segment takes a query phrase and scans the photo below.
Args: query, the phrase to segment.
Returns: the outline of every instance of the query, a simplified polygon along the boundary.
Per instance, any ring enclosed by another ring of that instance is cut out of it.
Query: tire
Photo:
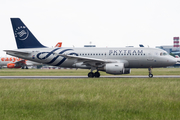
[[[89,72],[88,75],[89,78],[93,78],[94,77],[94,73],[93,72]]]
[[[100,77],[100,73],[99,72],[95,72],[95,77],[98,78]]]
[[[153,76],[153,74],[149,74],[149,78],[152,78]]]

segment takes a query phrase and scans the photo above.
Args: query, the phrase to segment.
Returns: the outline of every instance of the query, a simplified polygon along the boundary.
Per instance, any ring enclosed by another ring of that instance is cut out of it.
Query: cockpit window
[[[166,52],[162,52],[161,51],[160,56],[165,56],[169,54]]]

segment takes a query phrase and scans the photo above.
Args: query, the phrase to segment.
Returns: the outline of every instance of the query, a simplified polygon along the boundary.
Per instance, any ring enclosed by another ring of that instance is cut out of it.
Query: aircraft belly
[[[137,60],[131,60],[133,61],[129,60],[128,63],[129,61],[129,67],[132,68],[137,68],[135,67],[139,66],[139,61]]]
[[[71,65],[73,65],[75,61],[73,60],[67,60],[69,61],[65,61],[60,65],[58,66],[63,67],[67,67],[72,68],[73,66]]]
[[[156,63],[153,61],[147,61],[146,59],[143,59],[139,60],[133,60],[129,61],[129,67],[132,68],[150,68],[148,67],[153,66],[157,64],[158,63]]]

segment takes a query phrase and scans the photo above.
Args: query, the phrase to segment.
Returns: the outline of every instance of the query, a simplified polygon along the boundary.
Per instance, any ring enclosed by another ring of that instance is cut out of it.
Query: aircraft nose
[[[177,61],[173,56],[169,61],[169,62],[171,65],[175,65],[177,62]]]

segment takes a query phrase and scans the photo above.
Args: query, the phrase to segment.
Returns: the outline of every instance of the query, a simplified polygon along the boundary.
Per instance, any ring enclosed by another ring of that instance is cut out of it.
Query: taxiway
[[[70,79],[85,78],[89,78],[86,76],[0,76],[0,79],[65,79],[72,78]],[[121,75],[123,76],[102,76],[99,78],[149,78],[148,76],[142,75],[135,75],[127,76]],[[155,76],[151,79],[156,78],[180,78],[180,75],[153,75]],[[90,77],[89,79],[91,79]]]

